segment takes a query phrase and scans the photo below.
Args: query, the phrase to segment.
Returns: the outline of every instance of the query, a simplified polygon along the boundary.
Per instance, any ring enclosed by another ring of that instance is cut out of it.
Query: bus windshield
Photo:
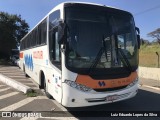
[[[133,18],[131,14],[127,12],[110,8],[93,6],[95,7],[79,6],[75,6],[77,7],[71,6],[73,7],[66,7],[66,11],[67,37],[67,44],[66,63],[68,67],[76,69],[82,69],[80,68],[89,69],[95,68],[93,69],[124,68],[130,68],[131,71],[136,69],[138,65],[138,48],[136,38],[135,27]]]

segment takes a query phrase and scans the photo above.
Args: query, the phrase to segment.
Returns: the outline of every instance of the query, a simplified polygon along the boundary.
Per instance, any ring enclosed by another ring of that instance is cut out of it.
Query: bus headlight
[[[92,89],[83,85],[82,85],[70,80],[66,80],[63,82],[70,86],[84,92],[88,92],[92,90]]]
[[[129,88],[133,86],[138,82],[138,78],[136,78],[133,82],[128,85],[127,88]]]

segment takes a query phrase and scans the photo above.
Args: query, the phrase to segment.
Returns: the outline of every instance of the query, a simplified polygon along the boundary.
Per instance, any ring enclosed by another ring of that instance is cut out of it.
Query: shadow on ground
[[[69,113],[78,118],[83,117],[97,117],[95,116],[101,117],[105,117],[105,113],[107,117],[108,116],[112,113],[117,112],[132,112],[136,113],[147,112],[159,112],[159,116],[160,114],[160,94],[140,89],[136,97],[123,101],[115,103],[100,105],[90,107],[74,108],[67,108],[69,112]]]

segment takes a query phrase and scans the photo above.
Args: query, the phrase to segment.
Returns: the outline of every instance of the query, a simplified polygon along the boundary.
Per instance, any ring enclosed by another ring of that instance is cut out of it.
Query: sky
[[[85,2],[89,2],[101,4],[108,6],[116,7],[117,8],[131,12],[133,14],[136,26],[140,28],[141,34],[141,38],[146,39],[150,41],[155,40],[152,38],[147,36],[147,34],[157,29],[158,28],[160,28],[160,0],[78,0],[76,1]],[[10,14],[14,14],[21,15],[21,16],[23,20],[24,18],[29,25],[31,30],[47,13],[57,5],[63,2],[66,2],[66,0],[0,0],[0,11],[7,12]],[[74,0],[70,0],[68,1],[72,1]]]

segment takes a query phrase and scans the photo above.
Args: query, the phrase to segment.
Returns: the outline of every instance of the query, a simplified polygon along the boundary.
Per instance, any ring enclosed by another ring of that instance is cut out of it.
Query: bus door
[[[61,102],[62,93],[61,82],[62,82],[61,79],[61,59],[60,44],[58,44],[58,28],[56,27],[52,28],[51,28],[49,32],[49,50],[50,58],[52,69],[50,73],[51,73],[50,77],[51,81],[50,81],[51,83],[49,87],[50,91],[50,93],[54,98],[55,99],[59,102]]]

